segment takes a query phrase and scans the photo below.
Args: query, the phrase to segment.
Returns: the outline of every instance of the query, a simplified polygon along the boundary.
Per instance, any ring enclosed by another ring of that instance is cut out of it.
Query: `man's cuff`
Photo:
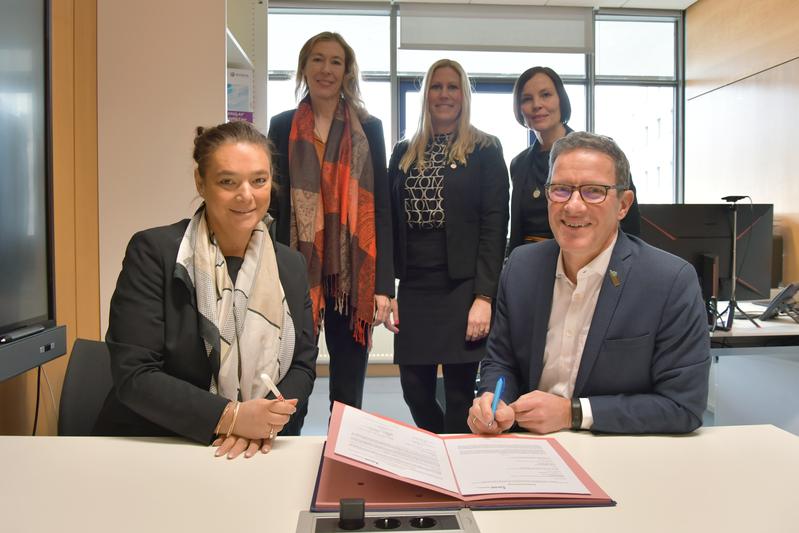
[[[580,429],[587,430],[591,429],[593,423],[593,419],[590,401],[588,398],[579,398],[582,410],[582,421]]]

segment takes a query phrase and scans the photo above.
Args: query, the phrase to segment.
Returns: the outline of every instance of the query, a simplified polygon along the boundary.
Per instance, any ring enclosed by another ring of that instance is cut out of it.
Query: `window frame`
[[[595,132],[595,89],[599,86],[609,86],[670,87],[674,89],[673,150],[672,203],[682,203],[684,199],[684,140],[685,108],[684,75],[684,31],[685,11],[641,9],[613,9],[603,8],[594,11],[594,40],[598,38],[597,23],[603,21],[672,21],[675,27],[674,44],[674,76],[626,76],[597,74],[596,51],[585,54],[585,76],[573,75],[563,77],[564,84],[583,84],[585,91],[586,131]],[[365,80],[386,81],[390,82],[392,130],[390,136],[392,146],[401,139],[406,129],[405,118],[405,95],[419,86],[421,76],[397,73],[398,35],[398,20],[401,14],[401,5],[381,2],[325,2],[319,3],[284,0],[270,3],[268,13],[343,14],[357,14],[384,15],[390,17],[389,71],[379,73],[361,72]],[[516,78],[516,74],[507,76],[471,77],[474,92],[510,93]],[[284,80],[293,76],[293,72],[287,71],[268,72],[267,80]],[[531,144],[535,137],[530,134],[527,141]]]

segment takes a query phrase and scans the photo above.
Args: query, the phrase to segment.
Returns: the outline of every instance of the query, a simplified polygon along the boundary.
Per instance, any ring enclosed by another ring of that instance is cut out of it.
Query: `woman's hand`
[[[390,312],[386,317],[383,323],[386,328],[390,331],[395,334],[399,332],[399,317],[398,304],[396,299],[391,299],[390,302],[391,308]]]
[[[250,439],[236,435],[232,435],[228,437],[220,436],[211,444],[218,448],[215,453],[216,458],[225,455],[229,459],[234,459],[243,453],[245,458],[250,458],[258,452],[259,448],[262,453],[268,453],[271,449],[273,439]]]
[[[226,455],[228,459],[233,459],[244,453],[244,458],[250,458],[259,450],[263,453],[268,453],[271,449],[273,441],[296,410],[297,399],[281,400],[254,399],[240,403],[239,412],[229,436],[220,435],[211,445],[218,447],[215,456]],[[227,428],[233,421],[232,410],[226,411],[220,424],[220,428]]]
[[[240,402],[239,413],[231,433],[239,437],[250,439],[272,439],[281,431],[292,415],[296,411],[297,399],[292,399],[281,401],[276,399],[270,400],[261,398]],[[227,431],[230,422],[224,422],[220,425],[221,429]]]
[[[389,296],[376,294],[374,297],[375,311],[373,325],[376,326],[381,324],[385,324],[390,317],[391,311],[391,300]]]
[[[474,300],[469,312],[467,325],[466,336],[466,341],[477,341],[487,336],[489,331],[491,316],[491,303],[477,296]]]

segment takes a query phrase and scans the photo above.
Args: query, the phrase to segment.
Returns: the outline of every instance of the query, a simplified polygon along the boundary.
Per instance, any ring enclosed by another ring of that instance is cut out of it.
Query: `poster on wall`
[[[253,72],[249,69],[228,68],[227,95],[227,115],[228,121],[242,120],[253,123]]]

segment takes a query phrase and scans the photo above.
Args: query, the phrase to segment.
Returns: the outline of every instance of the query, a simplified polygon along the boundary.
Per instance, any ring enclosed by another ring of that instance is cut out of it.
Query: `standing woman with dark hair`
[[[270,239],[268,210],[272,180],[269,144],[265,136],[248,123],[230,122],[208,129],[198,128],[194,151],[196,188],[204,202],[191,219],[137,233],[129,243],[111,303],[107,340],[114,383],[95,425],[94,434],[140,436],[180,435],[208,445],[213,439],[218,454],[233,457],[269,451],[277,433],[297,435],[300,427],[292,425],[295,406],[307,404],[315,376],[316,349],[307,280],[303,273],[305,263],[300,254]],[[274,382],[286,400],[274,398]]]
[[[324,32],[309,39],[300,50],[296,79],[297,95],[302,98],[297,108],[281,113],[272,119],[268,135],[276,147],[276,178],[279,188],[271,209],[277,221],[277,240],[299,250],[306,257],[316,331],[324,324],[325,340],[330,356],[330,402],[337,401],[361,408],[372,326],[387,320],[394,289],[390,207],[386,174],[384,137],[381,122],[368,114],[361,99],[354,51],[338,33]]]
[[[514,86],[513,95],[514,114],[518,122],[532,131],[536,138],[533,144],[514,158],[510,166],[512,189],[508,253],[521,244],[553,238],[548,219],[547,201],[543,189],[549,172],[549,158],[550,150],[555,141],[574,131],[567,125],[571,115],[571,105],[560,76],[552,68],[537,66],[529,69],[520,75]],[[636,200],[621,223],[621,229],[629,234],[636,235],[640,234],[640,214]],[[630,189],[635,192],[633,184]]]
[[[400,281],[394,316],[399,321],[400,310],[403,318],[398,327],[388,327],[396,332],[394,362],[399,365],[403,394],[418,427],[437,433],[467,433],[466,416],[473,400],[478,365],[485,353],[485,340],[491,324],[492,305],[503,260],[508,217],[508,176],[499,140],[470,125],[470,85],[467,75],[458,62],[442,59],[433,64],[427,72],[422,90],[423,104],[417,132],[411,139],[398,143],[392,154],[389,168],[394,224],[395,270]],[[446,411],[442,411],[435,398],[438,364],[443,366]]]

